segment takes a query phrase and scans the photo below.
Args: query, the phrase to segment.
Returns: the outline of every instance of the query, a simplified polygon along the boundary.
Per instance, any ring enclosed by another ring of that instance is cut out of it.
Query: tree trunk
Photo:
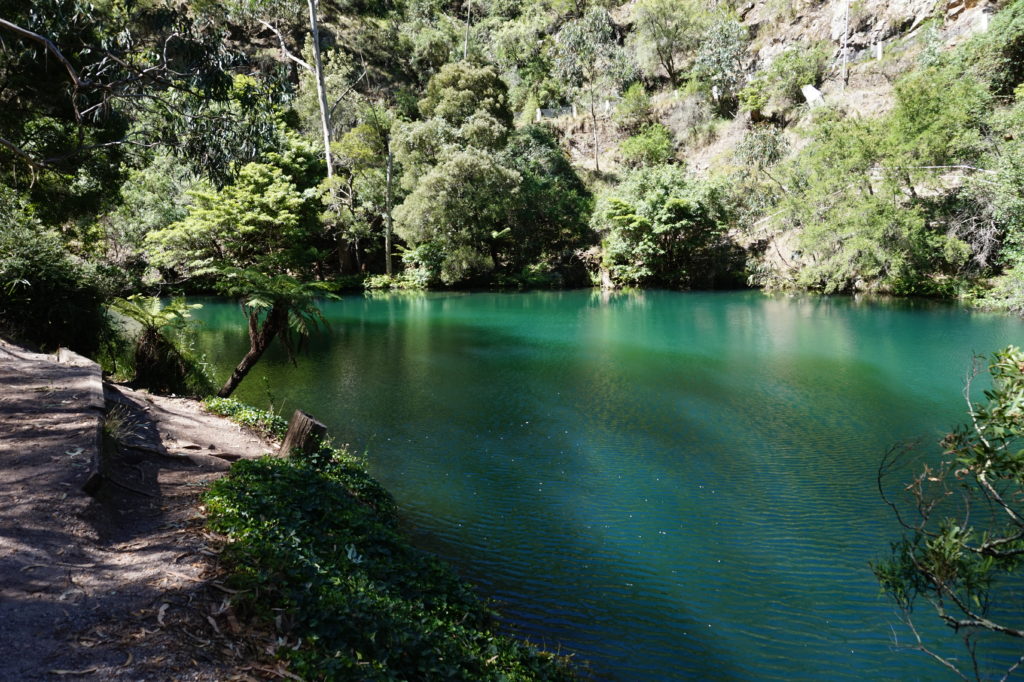
[[[593,126],[594,150],[595,171],[600,172],[599,163],[599,142],[596,111],[595,104],[595,96],[592,91],[590,99],[590,108]]]
[[[273,339],[287,324],[287,309],[275,305],[268,314],[262,325],[259,324],[258,313],[254,311],[249,313],[248,320],[248,328],[250,340],[250,349],[233,371],[230,377],[217,393],[218,397],[225,398],[229,397],[264,353]]]
[[[392,276],[392,236],[393,230],[392,207],[393,196],[392,195],[393,171],[393,153],[390,148],[390,143],[388,143],[386,173],[385,221],[385,261],[386,275]]]
[[[309,10],[315,75],[317,83],[317,89],[319,101],[326,168],[326,174],[329,179],[333,176],[333,166],[330,145],[331,139],[328,107],[319,40],[319,31],[317,13],[318,0],[307,0]]]

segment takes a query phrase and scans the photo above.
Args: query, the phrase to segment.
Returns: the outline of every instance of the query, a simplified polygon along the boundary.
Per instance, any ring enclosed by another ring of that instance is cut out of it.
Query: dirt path
[[[89,369],[54,363],[52,356],[32,354],[0,341],[0,680],[83,679],[110,680],[216,680],[265,678],[243,641],[232,635],[239,628],[230,607],[230,595],[216,581],[216,538],[205,535],[198,495],[237,458],[257,456],[273,448],[229,421],[204,413],[195,401],[155,397],[118,386],[105,386],[107,423],[118,443],[107,439],[102,460],[103,484],[93,498],[81,491],[97,447],[98,407]]]

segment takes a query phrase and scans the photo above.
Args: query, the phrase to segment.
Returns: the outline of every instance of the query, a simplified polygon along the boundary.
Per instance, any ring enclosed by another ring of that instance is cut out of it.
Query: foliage
[[[649,95],[641,82],[637,82],[629,86],[617,104],[614,119],[620,130],[634,134],[654,121],[654,116]]]
[[[230,398],[208,397],[203,400],[203,405],[206,410],[214,414],[229,418],[233,421],[250,429],[262,437],[273,440],[282,440],[287,432],[288,421],[272,412],[261,410]]]
[[[797,231],[801,253],[795,280],[799,285],[831,293],[861,289],[907,294],[947,293],[943,283],[958,277],[985,244],[964,231],[945,229],[949,207],[940,200],[922,198],[922,192],[941,196],[941,167],[970,161],[980,146],[979,130],[986,94],[980,84],[960,82],[950,71],[934,69],[908,76],[897,84],[895,109],[885,118],[870,120],[843,117],[834,111],[820,109],[810,130],[811,143],[779,173],[780,207],[773,218],[786,228]],[[936,82],[944,84],[940,90],[933,89]]]
[[[115,298],[109,305],[110,309],[139,325],[133,355],[134,383],[158,393],[171,393],[197,395],[204,395],[212,391],[212,382],[201,359],[196,356],[192,347],[190,310],[203,307],[198,304],[186,304],[184,299],[177,298],[164,305],[157,297],[133,295],[126,298]]]
[[[280,167],[264,163],[249,163],[240,170],[236,182],[219,190],[192,190],[193,202],[185,218],[147,236],[149,256],[154,265],[187,278],[212,276],[225,266],[262,269],[266,271],[286,270],[305,267],[309,260],[306,253],[313,226],[310,215],[312,203]]]
[[[685,64],[692,59],[707,27],[708,19],[701,4],[692,0],[641,0],[634,8],[635,39],[639,60],[648,74],[654,75],[658,66],[664,70],[672,86],[677,87]]]
[[[36,344],[45,349],[54,350],[59,346],[65,346],[89,354],[97,348],[104,325],[101,305],[103,294],[95,269],[70,255],[56,232],[43,228],[23,199],[10,190],[0,186],[0,269],[0,327],[19,338]]]
[[[626,165],[632,167],[662,164],[670,161],[674,153],[674,143],[669,129],[660,123],[656,123],[648,126],[638,134],[624,140],[620,145],[620,153]]]
[[[511,272],[557,272],[556,278],[570,285],[581,281],[581,274],[573,263],[574,255],[578,249],[594,242],[588,223],[593,203],[591,194],[573,168],[570,160],[549,128],[533,125],[521,128],[512,134],[503,153],[503,164],[519,174],[519,184],[511,212],[508,233],[496,241],[496,253],[503,270]],[[527,283],[540,280],[533,276],[525,278]],[[549,286],[550,276],[540,278]]]
[[[173,101],[184,97],[212,103],[226,98],[232,81],[229,71],[240,59],[216,27],[196,17],[184,6],[160,3],[88,3],[81,0],[40,0],[5,4],[4,18],[22,31],[6,27],[0,29],[9,48],[0,59],[0,78],[5,83],[0,99],[0,136],[5,142],[0,151],[4,161],[0,182],[28,193],[45,223],[58,223],[98,212],[116,191],[124,159],[160,140],[149,127],[134,125],[146,110],[160,109],[166,122],[182,122],[181,109]]]
[[[520,178],[518,173],[502,165],[497,157],[482,150],[467,147],[464,151],[453,153],[427,173],[395,212],[397,234],[408,242],[414,244],[430,241],[437,245],[443,253],[436,276],[449,285],[476,272],[486,272],[495,266],[490,248],[497,235],[506,227]]]
[[[969,421],[942,439],[943,457],[940,462],[926,464],[909,485],[900,486],[908,495],[908,505],[887,498],[907,532],[902,539],[892,544],[892,556],[872,566],[880,584],[900,608],[916,639],[911,648],[925,652],[964,678],[992,679],[992,671],[981,668],[983,662],[1002,666],[1008,676],[1019,664],[1016,655],[1006,661],[979,656],[979,648],[1006,640],[1018,647],[1024,635],[1024,627],[1018,607],[1021,562],[1024,555],[1024,518],[1020,500],[1024,497],[1024,452],[1021,448],[1024,431],[1024,353],[1012,346],[994,354],[989,369],[993,386],[984,392],[986,402],[969,404]],[[966,648],[966,664],[920,639],[914,624],[914,606],[922,602],[930,606]],[[886,497],[885,478],[905,452],[896,448],[885,458],[879,473],[880,490]]]
[[[663,165],[632,171],[619,186],[602,196],[594,215],[593,224],[604,239],[605,263],[616,285],[647,285],[686,288],[698,288],[733,283],[737,267],[736,249],[727,238],[728,215],[721,189],[709,183],[692,180],[681,166]]]
[[[459,62],[445,65],[428,83],[424,96],[418,104],[424,118],[437,117],[454,126],[462,125],[475,116],[487,115],[506,128],[512,125],[512,116],[508,103],[507,87],[498,76],[493,67],[473,65],[467,62]]]
[[[745,27],[734,18],[729,16],[721,16],[708,26],[695,58],[691,73],[693,79],[709,90],[720,114],[725,115],[734,113],[739,89],[744,75],[743,62],[747,45],[747,35]]]
[[[559,660],[497,633],[494,613],[480,603],[469,586],[459,581],[449,568],[411,546],[398,532],[392,498],[347,455],[327,449],[310,458],[270,459],[237,462],[228,476],[215,482],[206,498],[211,528],[232,538],[222,555],[232,570],[230,585],[243,591],[242,606],[271,623],[277,615],[285,636],[299,637],[302,646],[285,650],[294,672],[308,678],[366,680],[407,679],[513,680],[572,679],[572,672]]]
[[[742,110],[761,110],[773,103],[777,106],[787,108],[803,102],[802,87],[806,85],[819,86],[823,77],[829,54],[821,44],[793,46],[776,56],[768,67],[758,72],[754,77],[738,94]]]
[[[217,394],[220,398],[227,398],[244,378],[274,340],[278,338],[294,364],[297,354],[312,334],[328,324],[317,304],[317,298],[332,298],[331,285],[321,282],[303,282],[285,274],[268,275],[256,269],[224,268],[219,272],[218,292],[238,299],[247,321],[250,348]]]
[[[103,231],[107,261],[131,274],[137,284],[141,282],[150,266],[145,254],[146,234],[163,229],[187,217],[189,198],[187,193],[198,182],[181,162],[170,155],[159,155],[146,167],[129,171],[120,189],[120,204],[100,219],[99,224]]]

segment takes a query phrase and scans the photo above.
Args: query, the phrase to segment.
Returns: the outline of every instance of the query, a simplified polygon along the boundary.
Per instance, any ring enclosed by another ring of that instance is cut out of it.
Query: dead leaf
[[[90,669],[76,670],[70,670],[52,669],[48,671],[49,673],[62,676],[67,675],[86,675],[94,673],[98,671],[99,667],[88,668]]]
[[[162,626],[164,625],[164,616],[166,612],[169,607],[169,603],[163,603],[158,611],[157,620],[159,625]]]

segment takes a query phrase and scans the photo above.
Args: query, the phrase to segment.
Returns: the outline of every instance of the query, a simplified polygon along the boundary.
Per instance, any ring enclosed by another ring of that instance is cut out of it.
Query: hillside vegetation
[[[6,222],[0,250],[0,313],[8,330],[46,345],[62,342],[70,327],[87,329],[73,340],[87,351],[98,344],[99,325],[70,324],[77,314],[93,320],[103,299],[143,291],[225,291],[226,268],[369,288],[578,286],[591,284],[690,287],[750,285],[823,291],[958,296],[1019,310],[1022,246],[1024,3],[752,3],[644,0],[624,4],[557,0],[480,0],[290,4],[261,0],[204,3],[48,1],[6,8],[3,23],[0,210]]]

